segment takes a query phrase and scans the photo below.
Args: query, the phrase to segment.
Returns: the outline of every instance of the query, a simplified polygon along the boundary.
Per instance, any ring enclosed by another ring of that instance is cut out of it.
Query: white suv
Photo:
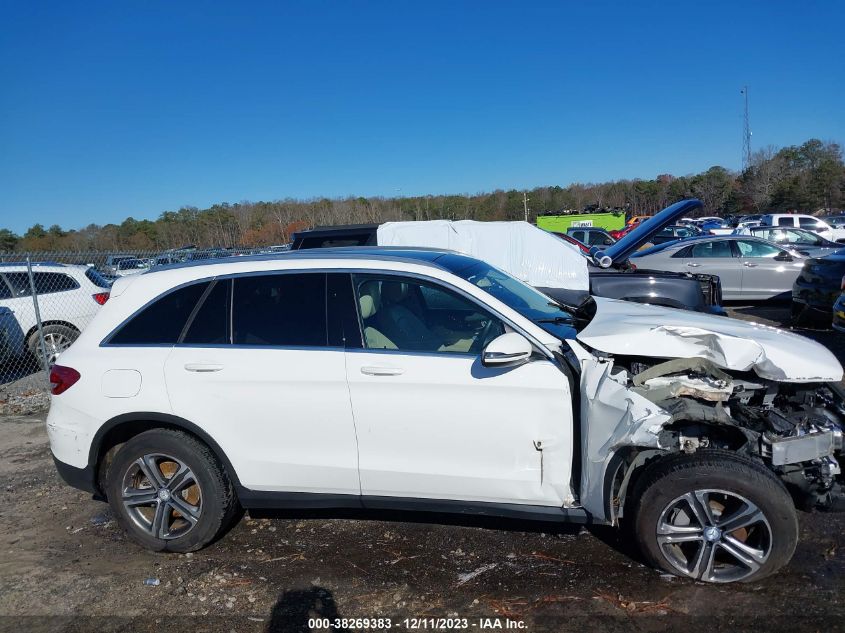
[[[10,309],[18,330],[8,337],[16,342],[9,346],[9,353],[18,356],[30,352],[42,363],[51,363],[74,342],[109,297],[109,283],[91,266],[54,263],[36,263],[32,265],[34,283],[47,351],[46,356],[41,348],[31,282],[26,264],[16,263],[0,264],[0,306]]]
[[[802,504],[837,508],[843,500],[837,460],[841,450],[843,392],[837,384],[843,369],[827,349],[801,337],[730,319],[610,300],[565,309],[534,289],[479,260],[447,251],[362,247],[186,263],[117,280],[108,303],[51,372],[53,400],[46,426],[58,471],[68,483],[107,498],[122,527],[149,549],[183,552],[199,549],[224,531],[242,508],[396,508],[629,525],[652,564],[670,572],[712,582],[757,579],[776,570],[790,559],[798,536],[795,507],[783,481],[794,484]],[[692,352],[700,338],[716,350],[723,336],[734,339],[726,358]],[[665,361],[661,335],[680,353],[695,356]],[[663,357],[651,358],[636,350],[637,339]],[[813,379],[794,359],[812,357]],[[620,332],[626,346],[616,354],[612,327]],[[698,324],[697,332],[676,333],[689,318]],[[829,415],[805,406],[832,402]],[[738,336],[754,342],[753,356]]]
[[[823,219],[811,215],[797,214],[769,214],[762,216],[761,225],[766,226],[789,227],[800,228],[809,230],[828,240],[838,242],[845,242],[845,228],[835,228]]]

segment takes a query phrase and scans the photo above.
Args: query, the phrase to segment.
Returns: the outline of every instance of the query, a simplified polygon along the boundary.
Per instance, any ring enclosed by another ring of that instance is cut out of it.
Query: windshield
[[[85,272],[86,277],[95,285],[101,288],[106,288],[106,289],[111,287],[111,283],[92,266],[86,269]]]
[[[488,293],[535,323],[551,334],[561,339],[575,338],[576,332],[574,327],[575,319],[565,308],[530,286],[507,274],[483,262],[469,258],[456,255],[448,255],[438,259],[437,263],[442,265],[451,272]]]

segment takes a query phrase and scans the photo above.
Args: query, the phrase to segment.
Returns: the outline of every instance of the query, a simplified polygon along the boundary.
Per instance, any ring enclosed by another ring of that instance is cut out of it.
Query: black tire
[[[647,560],[655,566],[670,573],[707,582],[757,581],[775,572],[791,560],[798,540],[798,523],[793,501],[781,481],[763,465],[746,457],[725,450],[704,450],[691,455],[677,454],[665,457],[648,466],[637,480],[632,499],[632,535]],[[744,522],[739,518],[744,512],[750,517],[763,517],[740,528],[727,529]],[[737,552],[742,554],[743,561],[733,555]],[[676,542],[672,539],[691,539],[685,542]],[[700,526],[701,539],[695,530]],[[700,516],[708,521],[695,520]]]
[[[119,523],[135,541],[153,551],[187,552],[198,550],[222,535],[232,523],[239,510],[232,483],[209,448],[191,435],[170,429],[154,429],[140,434],[130,439],[120,448],[108,468],[106,487],[107,498]],[[150,464],[155,464],[160,485],[153,484],[145,473],[150,472]],[[130,508],[123,502],[132,495],[136,496],[128,503],[145,502],[147,497],[154,497],[149,503]],[[176,505],[193,510],[190,522],[186,511],[179,512]],[[176,482],[178,473],[191,473],[183,476],[181,489]],[[146,470],[139,466],[139,460],[146,456]],[[165,499],[161,490],[171,484]],[[167,534],[159,527],[167,522]],[[160,511],[164,519],[156,523]],[[186,486],[185,481],[194,483]]]
[[[27,341],[27,347],[40,366],[45,369],[54,363],[57,356],[79,338],[80,332],[75,327],[58,324],[50,324],[42,327],[43,334],[48,353],[46,359],[41,350],[41,336],[37,328],[31,333]]]

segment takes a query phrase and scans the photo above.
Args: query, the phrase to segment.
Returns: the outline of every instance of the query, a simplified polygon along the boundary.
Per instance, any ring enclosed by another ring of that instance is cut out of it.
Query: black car
[[[718,276],[705,274],[642,270],[628,264],[628,258],[653,235],[659,232],[677,218],[701,207],[698,200],[684,200],[641,223],[621,240],[603,249],[597,246],[592,247],[588,256],[589,294],[615,299],[620,299],[723,315],[721,285]],[[377,235],[378,224],[326,226],[293,234],[291,250],[353,246],[378,246]],[[586,292],[555,288],[538,288],[543,292],[558,301],[571,305],[579,305],[585,298]]]
[[[845,249],[824,257],[808,259],[793,285],[792,298],[792,319],[793,325],[798,325],[806,321],[813,321],[829,323],[834,304],[837,300],[842,289],[842,281],[845,274]]]
[[[842,292],[833,307],[832,322],[832,328],[840,332],[845,332],[845,292]]]

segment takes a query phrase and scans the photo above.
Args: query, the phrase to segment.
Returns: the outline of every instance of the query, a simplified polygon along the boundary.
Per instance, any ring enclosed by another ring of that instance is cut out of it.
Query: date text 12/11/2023
[[[435,617],[404,618],[400,619],[384,618],[309,618],[308,623],[309,628],[313,630],[344,630],[348,629],[361,630],[384,631],[392,629],[423,630],[467,630],[471,629],[484,630],[526,630],[524,621],[507,618],[491,617],[470,618],[454,617],[439,618]]]

